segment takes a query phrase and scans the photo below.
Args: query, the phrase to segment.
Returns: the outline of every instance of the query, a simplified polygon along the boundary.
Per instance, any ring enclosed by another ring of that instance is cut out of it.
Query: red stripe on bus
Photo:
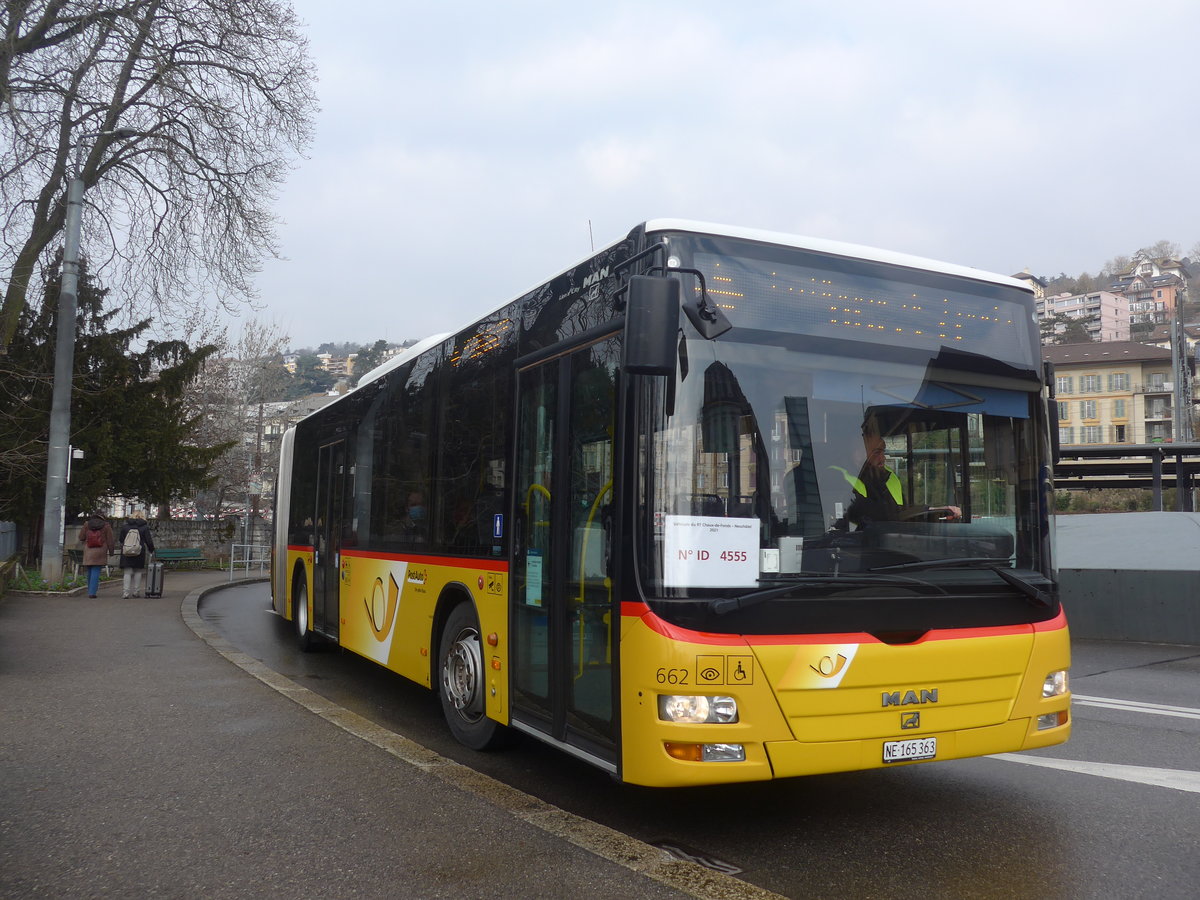
[[[621,615],[641,619],[652,630],[673,640],[714,645],[763,645],[853,644],[882,643],[879,639],[865,632],[851,633],[824,633],[769,635],[735,635],[700,632],[670,624],[653,613],[644,602],[623,602]],[[935,629],[928,632],[916,643],[931,641],[960,640],[1055,631],[1066,627],[1066,615],[1061,610],[1056,617],[1047,621],[1034,623],[953,629]]]
[[[497,559],[493,560],[485,559],[432,556],[423,555],[413,556],[385,552],[343,549],[342,553],[343,557],[396,561],[422,565],[443,566],[494,571],[507,572],[509,567],[507,561]]]

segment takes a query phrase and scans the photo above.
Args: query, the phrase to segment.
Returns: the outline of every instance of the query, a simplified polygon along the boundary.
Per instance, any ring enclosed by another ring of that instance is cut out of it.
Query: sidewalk
[[[163,599],[120,599],[120,581],[101,586],[99,599],[11,594],[0,602],[0,897],[175,897],[484,898],[517,897],[660,898],[739,895],[736,881],[708,881],[699,867],[662,859],[662,854],[587,822],[591,836],[573,837],[568,815],[425,751],[422,766],[349,733],[230,662],[237,654],[194,617],[201,593],[228,585],[227,573],[170,571]],[[608,838],[615,847],[608,853],[583,847]]]

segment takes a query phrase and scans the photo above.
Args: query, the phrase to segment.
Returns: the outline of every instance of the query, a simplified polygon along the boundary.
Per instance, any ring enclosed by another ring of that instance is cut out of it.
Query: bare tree
[[[1160,259],[1164,258],[1177,259],[1181,254],[1181,249],[1179,244],[1165,239],[1162,239],[1147,247],[1141,250],[1153,259]]]
[[[274,469],[274,460],[268,457],[262,442],[264,427],[270,416],[266,403],[284,392],[284,383],[291,377],[283,366],[282,355],[289,339],[276,326],[248,319],[236,341],[225,332],[204,335],[205,342],[215,344],[219,349],[206,363],[204,370],[188,389],[188,408],[203,422],[198,431],[197,445],[214,447],[230,443],[234,445],[210,467],[214,482],[209,492],[217,510],[224,500],[250,495],[256,507],[261,491],[252,491],[252,484],[263,482],[263,473]]]
[[[288,0],[5,0],[0,15],[0,143],[12,149],[0,165],[0,214],[4,215],[0,263],[7,286],[0,315],[0,353],[12,338],[32,277],[56,245],[65,221],[65,192],[70,179],[80,177],[85,187],[83,250],[117,295],[126,297],[132,315],[153,315],[160,322],[195,313],[198,305],[220,304],[231,309],[254,298],[252,278],[264,256],[277,254],[271,202],[293,159],[308,145],[315,106],[314,75],[305,40]]]

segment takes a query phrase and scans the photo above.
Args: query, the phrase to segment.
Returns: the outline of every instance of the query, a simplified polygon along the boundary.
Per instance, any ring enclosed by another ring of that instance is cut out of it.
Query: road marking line
[[[1200,709],[1172,706],[1109,698],[1072,694],[1072,703],[1080,705],[1142,713],[1200,720]]]
[[[1018,754],[993,754],[990,758],[1131,782],[1191,792],[1200,794],[1200,772],[1128,765],[1100,763],[1030,756]]]

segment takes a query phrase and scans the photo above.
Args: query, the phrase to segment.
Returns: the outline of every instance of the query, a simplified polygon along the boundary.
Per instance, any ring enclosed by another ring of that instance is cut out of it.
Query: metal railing
[[[270,565],[270,544],[239,544],[233,543],[230,548],[230,559],[229,580],[233,581],[234,571],[240,569],[248,574],[252,569],[256,569],[260,574],[267,572]]]

